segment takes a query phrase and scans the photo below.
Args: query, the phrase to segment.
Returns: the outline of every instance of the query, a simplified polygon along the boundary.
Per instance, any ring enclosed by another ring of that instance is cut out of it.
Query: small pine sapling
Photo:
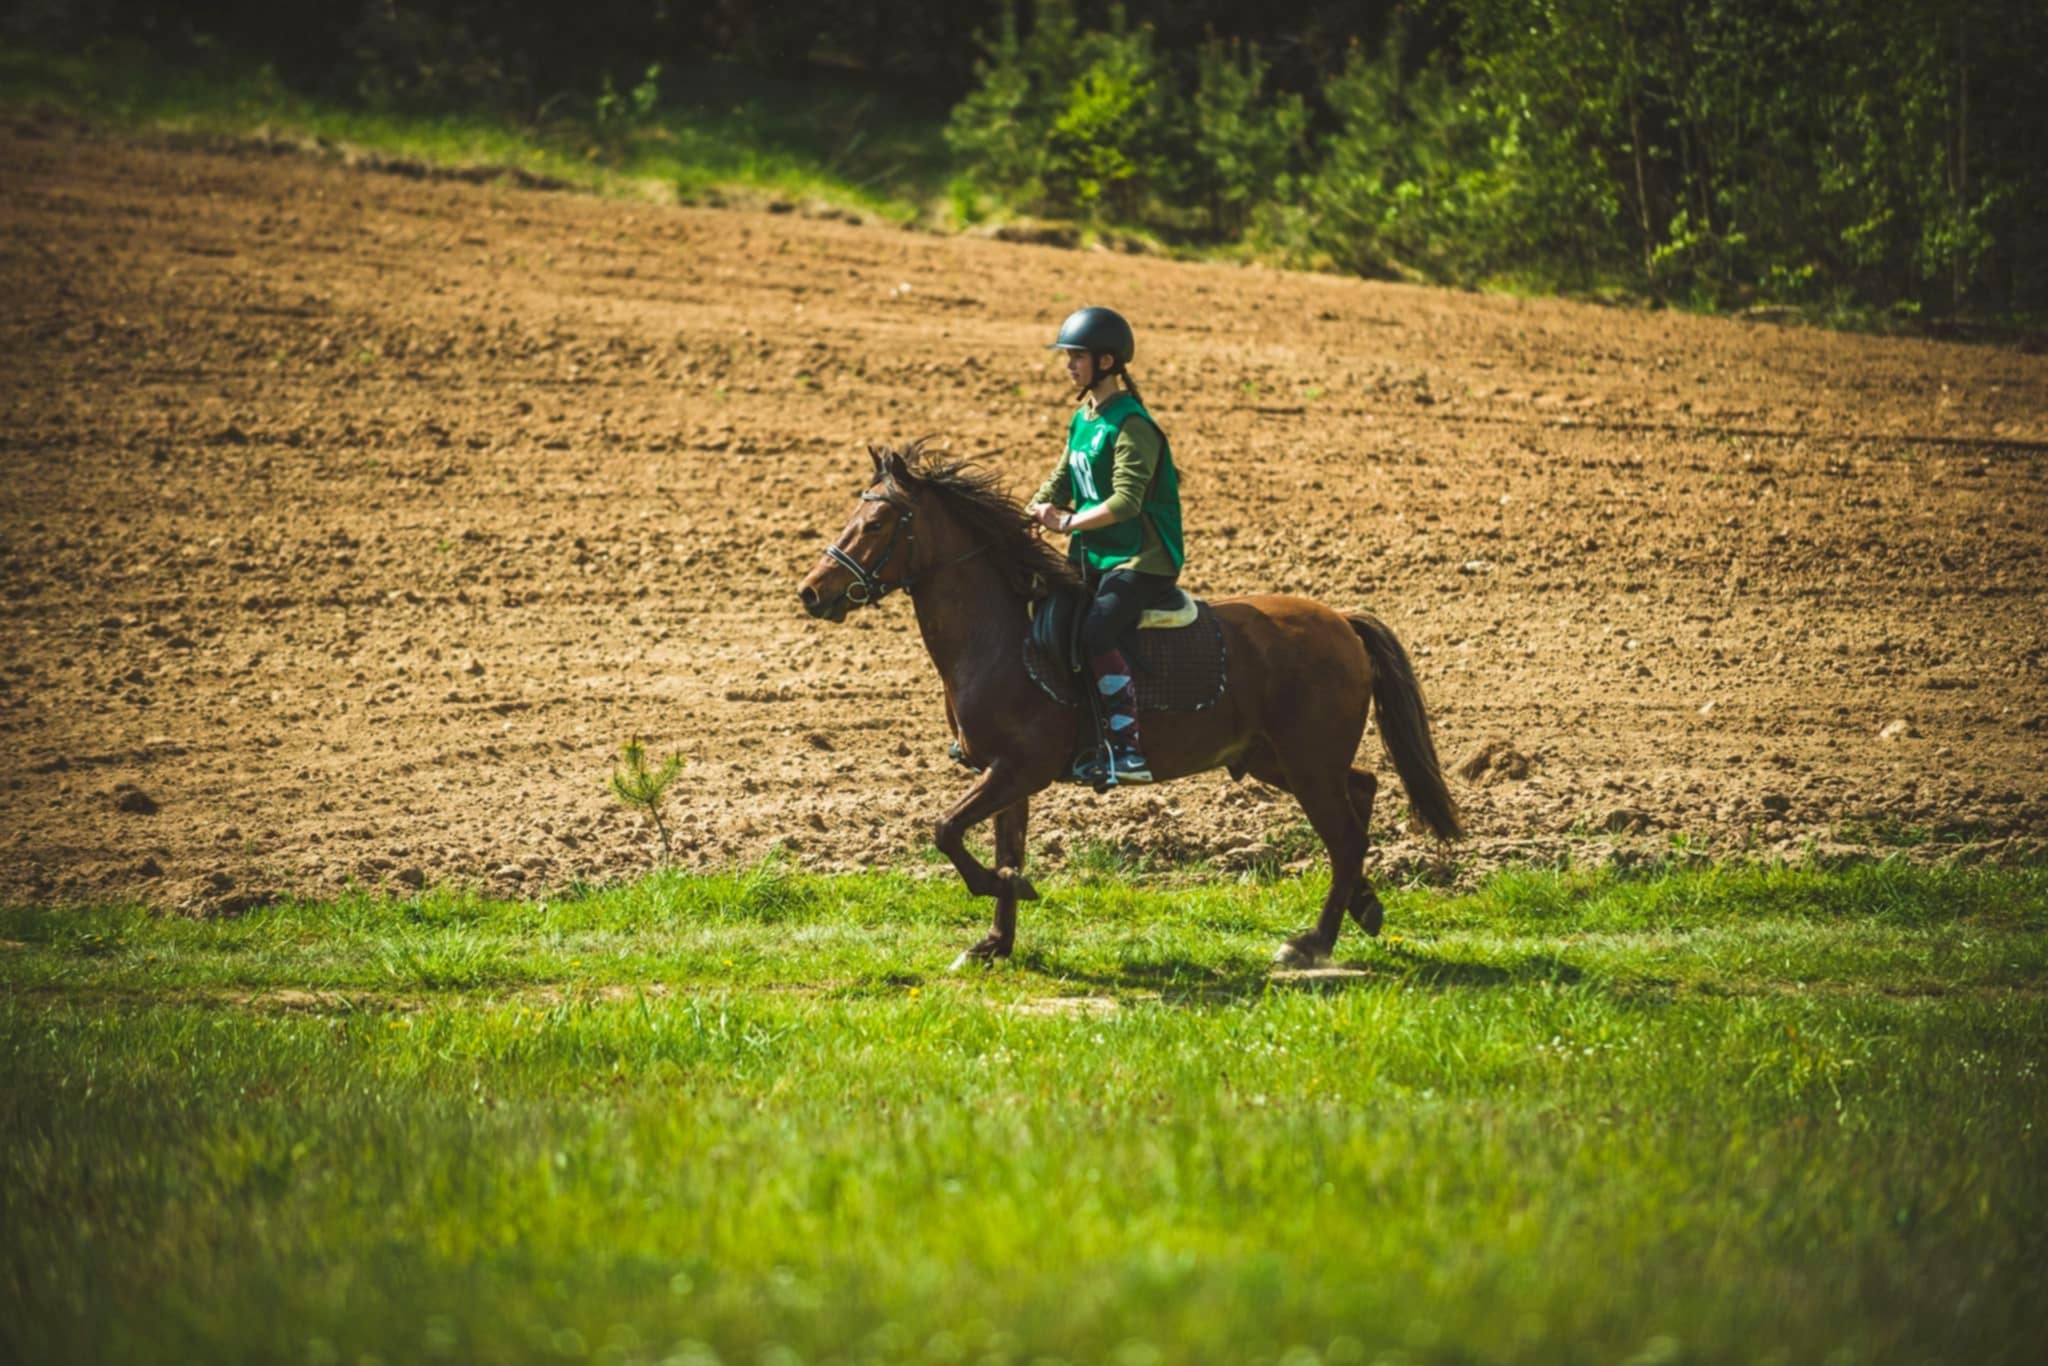
[[[656,770],[648,768],[646,746],[640,738],[634,736],[621,749],[622,764],[610,777],[611,788],[618,799],[629,807],[645,810],[653,821],[661,844],[663,864],[672,862],[671,842],[662,813],[662,806],[667,789],[684,768],[685,762],[681,756],[672,753],[662,760]]]

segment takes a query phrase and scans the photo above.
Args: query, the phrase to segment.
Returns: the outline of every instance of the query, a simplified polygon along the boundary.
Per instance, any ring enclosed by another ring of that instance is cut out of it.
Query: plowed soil
[[[1070,396],[1043,343],[1079,302],[1112,302],[1138,326],[1138,374],[1182,464],[1195,592],[1290,591],[1383,614],[1413,653],[1474,835],[1454,856],[1467,871],[1521,858],[1910,850],[1950,857],[2026,857],[2047,833],[2048,358],[2012,351],[912,233],[839,219],[627,204],[564,193],[369,173],[298,156],[172,147],[26,123],[0,131],[0,451],[0,899],[126,898],[199,909],[348,886],[467,882],[531,892],[644,871],[654,839],[605,789],[619,743],[634,733],[690,762],[670,804],[680,862],[721,867],[770,852],[821,868],[921,863],[931,822],[968,780],[947,758],[941,694],[902,599],[836,626],[807,619],[794,593],[867,472],[866,444],[927,436],[988,459],[1022,495],[1057,458]],[[1091,841],[1229,865],[1310,850],[1288,798],[1218,775],[1105,797],[1063,788],[1034,807],[1034,856],[1056,867]],[[1383,799],[1379,871],[1393,875],[1437,857]]]

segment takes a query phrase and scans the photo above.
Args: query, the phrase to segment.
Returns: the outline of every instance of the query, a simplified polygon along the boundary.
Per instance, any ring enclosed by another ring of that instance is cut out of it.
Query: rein
[[[888,544],[872,566],[865,566],[835,544],[827,544],[824,555],[850,573],[853,579],[842,595],[852,605],[858,607],[877,604],[891,592],[901,589],[914,598],[918,577],[927,577],[936,570],[959,564],[990,549],[990,544],[984,543],[939,565],[929,567],[923,576],[912,577],[910,566],[915,553],[914,509],[883,494],[863,490],[860,501],[883,503],[895,508],[899,515]],[[878,576],[896,553],[900,542],[905,551],[902,569],[895,580],[883,580]]]

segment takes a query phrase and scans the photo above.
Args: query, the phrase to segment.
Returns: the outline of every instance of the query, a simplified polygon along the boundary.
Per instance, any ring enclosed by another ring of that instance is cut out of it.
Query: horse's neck
[[[933,546],[932,560],[913,600],[922,639],[937,670],[951,682],[973,661],[994,656],[1019,639],[1026,616],[1024,599],[1010,587],[992,553],[967,555],[976,548],[949,518],[946,531]]]

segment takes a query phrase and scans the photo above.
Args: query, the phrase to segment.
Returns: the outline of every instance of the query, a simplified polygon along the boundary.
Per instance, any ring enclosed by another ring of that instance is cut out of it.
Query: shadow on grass
[[[1279,990],[1330,995],[1356,989],[1410,988],[1437,991],[1496,989],[1534,983],[1574,986],[1586,980],[1585,971],[1550,954],[1529,954],[1503,961],[1483,962],[1444,956],[1423,946],[1379,944],[1369,957],[1354,957],[1309,970],[1280,969],[1268,962],[1246,959],[1222,965],[1172,960],[1137,961],[1107,969],[1085,969],[1039,949],[1019,951],[1014,964],[1020,969],[1106,993],[1155,993],[1163,1004],[1204,1006],[1249,1001]]]

